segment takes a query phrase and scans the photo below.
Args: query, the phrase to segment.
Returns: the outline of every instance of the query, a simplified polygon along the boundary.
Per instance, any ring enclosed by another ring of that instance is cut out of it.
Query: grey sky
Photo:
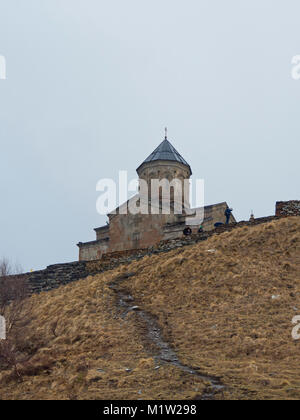
[[[77,259],[77,241],[94,240],[93,228],[104,223],[105,219],[96,213],[96,182],[103,177],[117,178],[119,169],[128,169],[131,177],[135,176],[135,169],[163,139],[165,124],[169,129],[169,139],[191,166],[195,178],[205,178],[207,205],[226,200],[234,208],[237,219],[248,219],[252,208],[257,216],[274,214],[275,200],[299,199],[299,143],[300,123],[299,112],[300,82],[291,78],[291,58],[300,53],[299,0],[180,0],[110,0],[0,0],[0,54],[7,58],[7,80],[0,80],[0,140],[1,144],[0,189],[0,254],[19,262],[26,270],[40,268],[49,264]]]

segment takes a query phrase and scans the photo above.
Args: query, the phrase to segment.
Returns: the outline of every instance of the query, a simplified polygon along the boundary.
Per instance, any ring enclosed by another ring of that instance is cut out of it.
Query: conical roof
[[[175,161],[189,167],[190,171],[191,172],[192,172],[190,166],[168,140],[166,137],[163,142],[149,155],[139,167],[137,170],[141,169],[140,168],[143,164],[151,162],[160,160],[169,161]]]

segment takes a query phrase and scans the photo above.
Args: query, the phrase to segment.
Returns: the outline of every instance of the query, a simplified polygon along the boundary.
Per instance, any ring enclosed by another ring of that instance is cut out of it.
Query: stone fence
[[[128,264],[133,261],[141,259],[146,255],[157,254],[167,252],[173,249],[195,244],[199,242],[207,240],[210,236],[220,234],[226,231],[230,231],[236,228],[246,226],[255,226],[259,224],[266,223],[279,218],[275,216],[255,219],[251,222],[245,222],[233,223],[229,225],[223,225],[211,231],[205,232],[190,236],[161,242],[157,245],[146,249],[117,252],[103,255],[101,260],[75,262],[52,265],[43,270],[37,271],[16,276],[8,276],[12,281],[16,278],[26,280],[29,286],[29,294],[39,293],[51,290],[86,277],[90,275],[94,275],[100,273],[113,269],[123,264]]]
[[[287,201],[285,202],[281,201],[276,203],[276,216],[280,217],[289,216],[300,216],[300,201],[296,200],[290,200],[292,201]]]

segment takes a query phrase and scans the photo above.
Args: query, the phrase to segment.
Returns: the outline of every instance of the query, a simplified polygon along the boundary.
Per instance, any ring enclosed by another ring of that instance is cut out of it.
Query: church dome
[[[170,161],[177,162],[186,166],[189,168],[190,173],[192,173],[190,166],[168,140],[166,137],[163,142],[149,155],[139,167],[137,170],[138,171],[144,164],[156,161]]]

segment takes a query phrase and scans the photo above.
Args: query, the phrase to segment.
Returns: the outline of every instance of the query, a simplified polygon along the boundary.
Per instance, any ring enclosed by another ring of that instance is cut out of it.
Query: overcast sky
[[[135,176],[135,170],[163,139],[165,125],[169,127],[169,139],[191,166],[195,178],[204,178],[206,204],[228,201],[238,219],[248,219],[253,208],[256,217],[274,214],[276,200],[299,199],[300,82],[291,78],[291,58],[300,53],[300,0],[109,0],[0,0],[0,54],[5,57],[7,65],[7,80],[0,80],[0,142],[1,146],[0,187],[0,254],[20,263],[25,270],[42,268],[50,264],[78,259],[77,242],[95,240],[93,228],[104,224],[106,219],[96,213],[96,183],[101,178],[117,178],[119,170],[128,169],[130,178]]]

